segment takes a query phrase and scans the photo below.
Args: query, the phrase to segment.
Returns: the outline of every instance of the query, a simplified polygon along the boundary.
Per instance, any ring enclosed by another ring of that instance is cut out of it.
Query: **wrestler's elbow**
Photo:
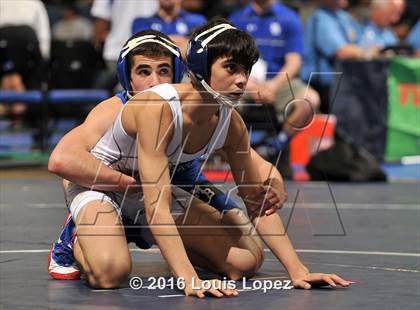
[[[69,160],[68,155],[65,154],[68,152],[62,152],[59,150],[55,149],[50,156],[48,163],[48,172],[53,173],[61,176],[66,173],[66,172],[69,168]]]
[[[50,173],[59,174],[62,172],[64,164],[64,160],[63,156],[61,156],[59,152],[54,151],[49,158],[48,165],[48,170]]]

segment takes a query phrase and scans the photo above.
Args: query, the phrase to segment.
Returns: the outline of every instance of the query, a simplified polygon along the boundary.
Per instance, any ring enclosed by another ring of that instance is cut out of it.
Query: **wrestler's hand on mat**
[[[260,214],[264,214],[267,216],[272,214],[282,207],[287,200],[288,196],[282,184],[279,180],[274,178],[270,178],[265,181],[262,185],[258,185],[255,194],[249,194],[244,196],[239,194],[239,195],[243,200],[247,208],[248,212],[254,216],[259,216]]]
[[[239,292],[235,289],[223,289],[228,285],[217,279],[205,280],[205,285],[203,285],[203,280],[195,278],[193,283],[186,283],[186,287],[184,290],[185,296],[195,296],[199,298],[203,298],[206,296],[211,296],[220,298],[225,296],[230,297],[238,296]]]
[[[337,285],[344,287],[350,286],[354,282],[347,281],[343,279],[335,274],[313,273],[308,272],[300,276],[291,279],[293,284],[294,288],[301,289],[308,289],[325,286],[329,286],[335,289]]]

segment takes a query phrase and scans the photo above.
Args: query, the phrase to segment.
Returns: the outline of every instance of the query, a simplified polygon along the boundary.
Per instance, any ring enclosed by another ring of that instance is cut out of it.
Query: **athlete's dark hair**
[[[230,29],[221,33],[208,43],[207,48],[208,48],[207,69],[210,78],[211,67],[218,58],[223,57],[231,57],[234,62],[244,66],[247,71],[250,72],[253,66],[260,56],[254,40],[247,32],[237,29]],[[202,26],[195,28],[191,35],[191,40],[201,33],[211,28],[220,24],[227,24],[234,25],[224,18],[219,17],[215,17]]]

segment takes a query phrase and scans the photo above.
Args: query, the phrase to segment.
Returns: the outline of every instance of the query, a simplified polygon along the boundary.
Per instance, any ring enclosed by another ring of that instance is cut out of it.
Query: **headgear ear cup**
[[[187,67],[188,71],[192,72],[199,81],[208,79],[208,64],[207,47],[198,54],[198,50],[202,48],[201,45],[201,41],[190,40],[187,51]]]
[[[128,91],[132,91],[130,73],[129,65],[127,57],[130,51],[144,43],[156,43],[161,45],[167,48],[170,52],[174,54],[173,61],[173,82],[178,84],[182,80],[184,72],[184,66],[183,62],[181,58],[181,53],[178,47],[170,41],[165,38],[155,35],[147,35],[143,36],[134,38],[128,42],[122,49],[119,56],[117,64],[117,76],[120,82],[124,89]]]
[[[181,52],[177,46],[177,51],[178,51],[180,56],[179,57],[177,56],[173,57],[173,83],[181,83],[182,80],[185,72],[185,67],[184,62],[181,57]]]
[[[122,57],[122,50],[120,53],[117,64],[117,76],[120,83],[124,89],[128,91],[132,91],[130,75],[130,72],[126,72],[128,71],[128,66],[127,62],[126,57]]]

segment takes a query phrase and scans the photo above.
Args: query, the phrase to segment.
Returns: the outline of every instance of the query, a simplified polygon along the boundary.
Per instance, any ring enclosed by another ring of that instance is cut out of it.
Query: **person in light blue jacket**
[[[408,35],[406,39],[406,43],[415,49],[416,51],[417,56],[420,56],[420,20],[417,21],[417,22],[411,30]]]
[[[328,101],[328,92],[336,74],[334,71],[334,63],[335,59],[351,58],[361,58],[363,55],[363,50],[358,46],[359,36],[359,29],[356,22],[343,8],[345,1],[341,0],[320,0],[320,5],[308,19],[305,31],[304,48],[304,59],[301,71],[301,78],[312,86],[320,93],[322,99],[321,112],[329,109],[323,105]]]
[[[399,20],[403,11],[405,4],[405,2],[401,0],[392,0],[388,1],[378,0],[372,0],[371,7],[370,19],[361,25],[360,41],[359,44],[365,49],[365,53],[369,52],[369,49],[380,49],[391,46],[398,45],[399,43],[399,39],[390,26]],[[368,58],[373,55],[364,55]]]

